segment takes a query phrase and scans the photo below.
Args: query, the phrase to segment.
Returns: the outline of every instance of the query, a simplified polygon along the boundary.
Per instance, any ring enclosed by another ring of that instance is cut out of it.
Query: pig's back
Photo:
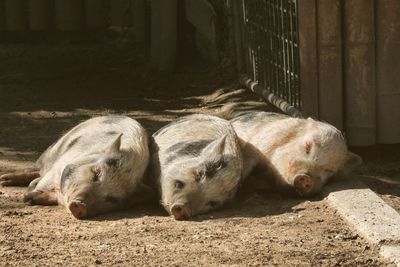
[[[235,118],[230,121],[240,139],[249,142],[256,136],[262,135],[263,136],[268,136],[277,129],[276,125],[277,126],[290,124],[293,119],[286,115],[272,112],[254,111]]]
[[[237,136],[231,124],[226,120],[213,116],[196,114],[198,115],[190,115],[179,119],[169,124],[162,128],[153,135],[153,139],[152,150],[160,156],[160,160],[163,162],[169,152],[178,146],[190,147],[193,151],[193,155],[197,153],[207,145],[213,141],[227,134],[226,144],[229,150],[237,154],[239,149]]]
[[[136,121],[128,117],[111,115],[107,116],[96,117],[83,122],[73,128],[47,149],[37,161],[37,166],[41,169],[41,173],[45,173],[58,161],[66,161],[65,164],[68,164],[68,160],[87,155],[97,153],[106,150],[117,138],[122,133],[121,144],[121,149],[126,150],[132,150],[136,151],[140,154],[145,153],[148,149],[147,135],[143,127]]]

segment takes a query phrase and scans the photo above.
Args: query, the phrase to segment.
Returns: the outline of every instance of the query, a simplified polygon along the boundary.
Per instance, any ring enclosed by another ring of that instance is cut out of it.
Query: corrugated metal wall
[[[351,145],[372,145],[378,143],[400,143],[400,5],[400,1],[396,0],[298,0],[299,12],[300,58],[300,76],[303,101],[304,113],[329,122],[345,131],[347,139]]]

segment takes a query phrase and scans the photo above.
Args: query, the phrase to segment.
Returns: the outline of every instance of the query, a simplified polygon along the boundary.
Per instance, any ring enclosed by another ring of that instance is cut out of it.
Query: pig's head
[[[116,208],[121,206],[124,199],[134,189],[135,185],[133,182],[134,171],[128,163],[129,157],[128,153],[120,150],[121,140],[121,134],[105,151],[76,159],[75,161],[65,167],[61,177],[60,189],[61,197],[61,201],[74,216],[79,219],[96,215]]]
[[[281,177],[281,181],[294,188],[300,196],[311,196],[320,192],[322,188],[331,177],[338,174],[348,174],[361,164],[362,161],[360,157],[348,151],[344,138],[340,131],[328,124],[308,119],[307,125],[303,130],[306,132],[300,134],[277,151],[273,157],[271,162]]]
[[[232,140],[227,141],[228,136],[224,136],[211,142],[205,146],[197,157],[193,157],[185,158],[169,166],[161,183],[162,195],[162,204],[169,213],[177,220],[188,219],[194,215],[204,213],[214,209],[222,205],[228,200],[233,198],[241,178],[241,174],[242,164],[239,151],[235,148]]]

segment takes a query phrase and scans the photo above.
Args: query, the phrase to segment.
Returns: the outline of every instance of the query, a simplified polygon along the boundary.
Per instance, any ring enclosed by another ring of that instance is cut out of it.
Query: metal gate
[[[243,0],[239,1],[234,1],[235,22],[237,39],[236,39],[238,63],[238,68],[241,74],[241,79],[242,83],[264,97],[279,108],[293,116],[300,116],[300,110],[302,106],[299,79],[299,50],[298,19],[297,0]]]

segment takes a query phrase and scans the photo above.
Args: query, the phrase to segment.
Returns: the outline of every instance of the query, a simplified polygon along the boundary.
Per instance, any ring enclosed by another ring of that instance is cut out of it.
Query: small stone
[[[95,264],[99,265],[103,263],[98,259],[96,259],[95,262]]]

